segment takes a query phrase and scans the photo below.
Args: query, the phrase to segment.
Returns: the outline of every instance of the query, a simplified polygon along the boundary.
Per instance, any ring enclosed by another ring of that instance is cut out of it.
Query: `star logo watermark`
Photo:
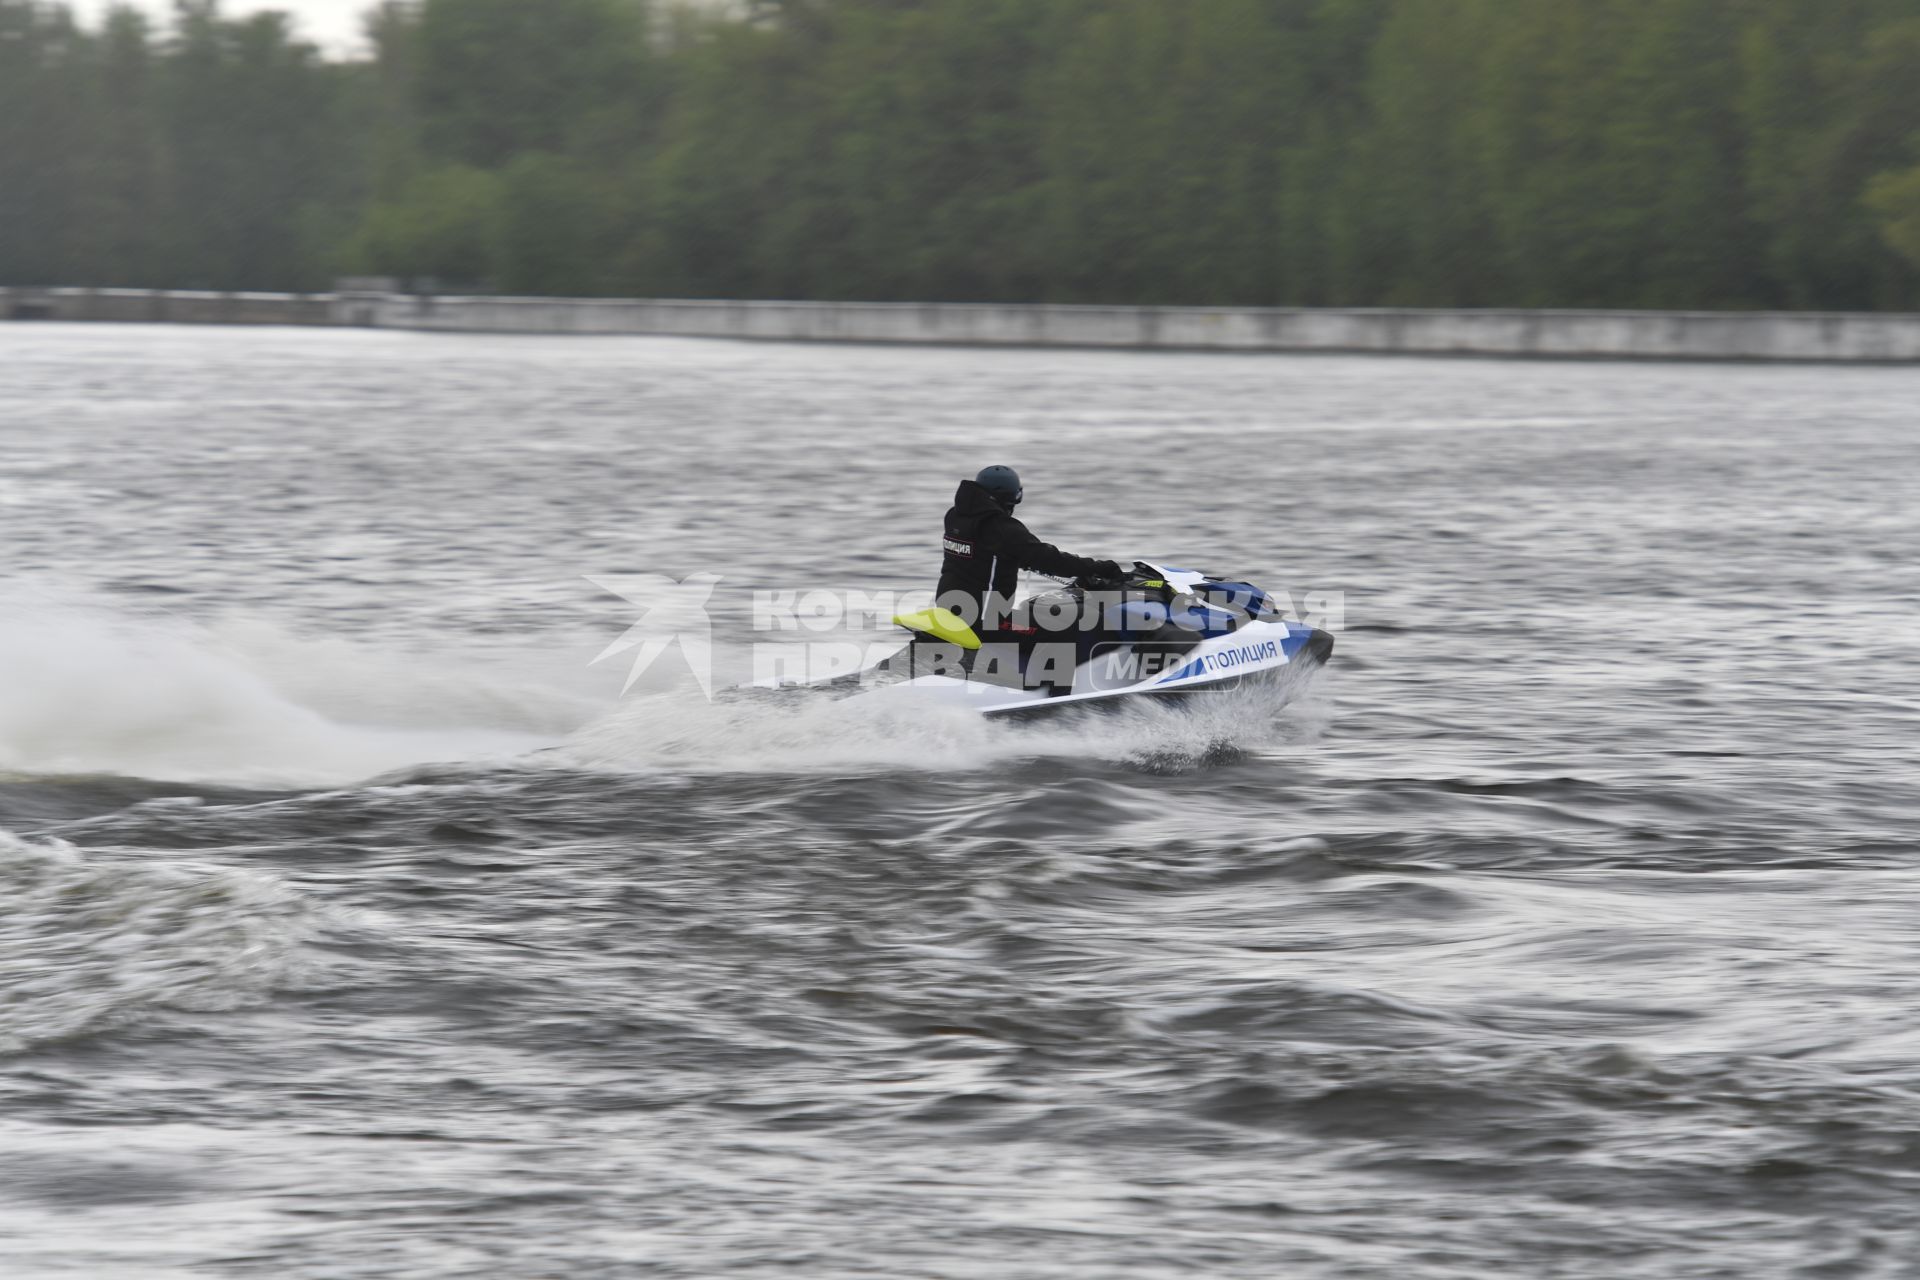
[[[660,656],[678,644],[705,697],[712,698],[711,620],[705,607],[722,577],[709,573],[695,573],[679,581],[657,574],[586,578],[596,586],[626,600],[640,609],[640,617],[588,665],[595,665],[636,649],[621,693],[627,693]]]

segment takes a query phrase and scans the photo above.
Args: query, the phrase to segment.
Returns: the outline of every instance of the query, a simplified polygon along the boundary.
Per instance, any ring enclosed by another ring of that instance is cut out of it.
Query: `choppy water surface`
[[[10,1276],[1756,1277],[1920,1275],[1920,746],[1914,668],[1918,371],[1246,358],[13,325],[0,344],[0,1270]],[[688,684],[588,666],[631,613],[582,575],[719,572],[722,666],[744,668],[753,588],[925,588],[954,477],[991,460],[1023,469],[1035,527],[1077,552],[1195,563],[1296,592],[1347,593],[1336,665],[1282,701],[1026,729],[829,706],[704,701]]]

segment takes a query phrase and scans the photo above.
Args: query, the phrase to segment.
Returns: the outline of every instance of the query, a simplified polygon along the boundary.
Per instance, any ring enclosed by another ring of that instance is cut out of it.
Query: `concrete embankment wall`
[[[114,322],[285,325],[332,325],[340,322],[335,317],[337,299],[332,295],[61,288],[57,289],[0,288],[0,319]]]
[[[131,290],[0,290],[0,318],[102,321],[336,325],[430,331],[575,334],[643,334],[788,341],[1605,358],[1867,362],[1920,362],[1920,314],[1337,309],[1263,309],[882,303],[836,303],[442,297],[386,293],[306,295],[184,293]]]

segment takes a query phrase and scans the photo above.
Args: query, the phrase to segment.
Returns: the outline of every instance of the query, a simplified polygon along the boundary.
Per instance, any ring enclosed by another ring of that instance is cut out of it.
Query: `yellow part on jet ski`
[[[967,650],[975,650],[981,647],[980,639],[958,614],[944,608],[934,607],[911,613],[897,615],[892,619],[894,623],[918,634],[924,634]]]

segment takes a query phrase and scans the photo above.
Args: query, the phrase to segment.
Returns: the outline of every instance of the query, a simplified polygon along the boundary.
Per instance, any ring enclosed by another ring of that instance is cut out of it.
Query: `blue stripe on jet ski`
[[[1162,679],[1157,683],[1166,684],[1205,674],[1226,674],[1246,661],[1237,651],[1230,650],[1215,654],[1215,664],[1210,670],[1206,657],[1196,658]],[[1285,635],[1276,642],[1281,656],[1289,661],[1306,647],[1313,633],[1311,628],[1294,626],[1290,624]],[[1275,642],[1263,642],[1272,647]]]
[[[1161,683],[1168,683],[1204,673],[1204,661],[1196,660],[1184,666],[1172,674],[1162,679]]]

